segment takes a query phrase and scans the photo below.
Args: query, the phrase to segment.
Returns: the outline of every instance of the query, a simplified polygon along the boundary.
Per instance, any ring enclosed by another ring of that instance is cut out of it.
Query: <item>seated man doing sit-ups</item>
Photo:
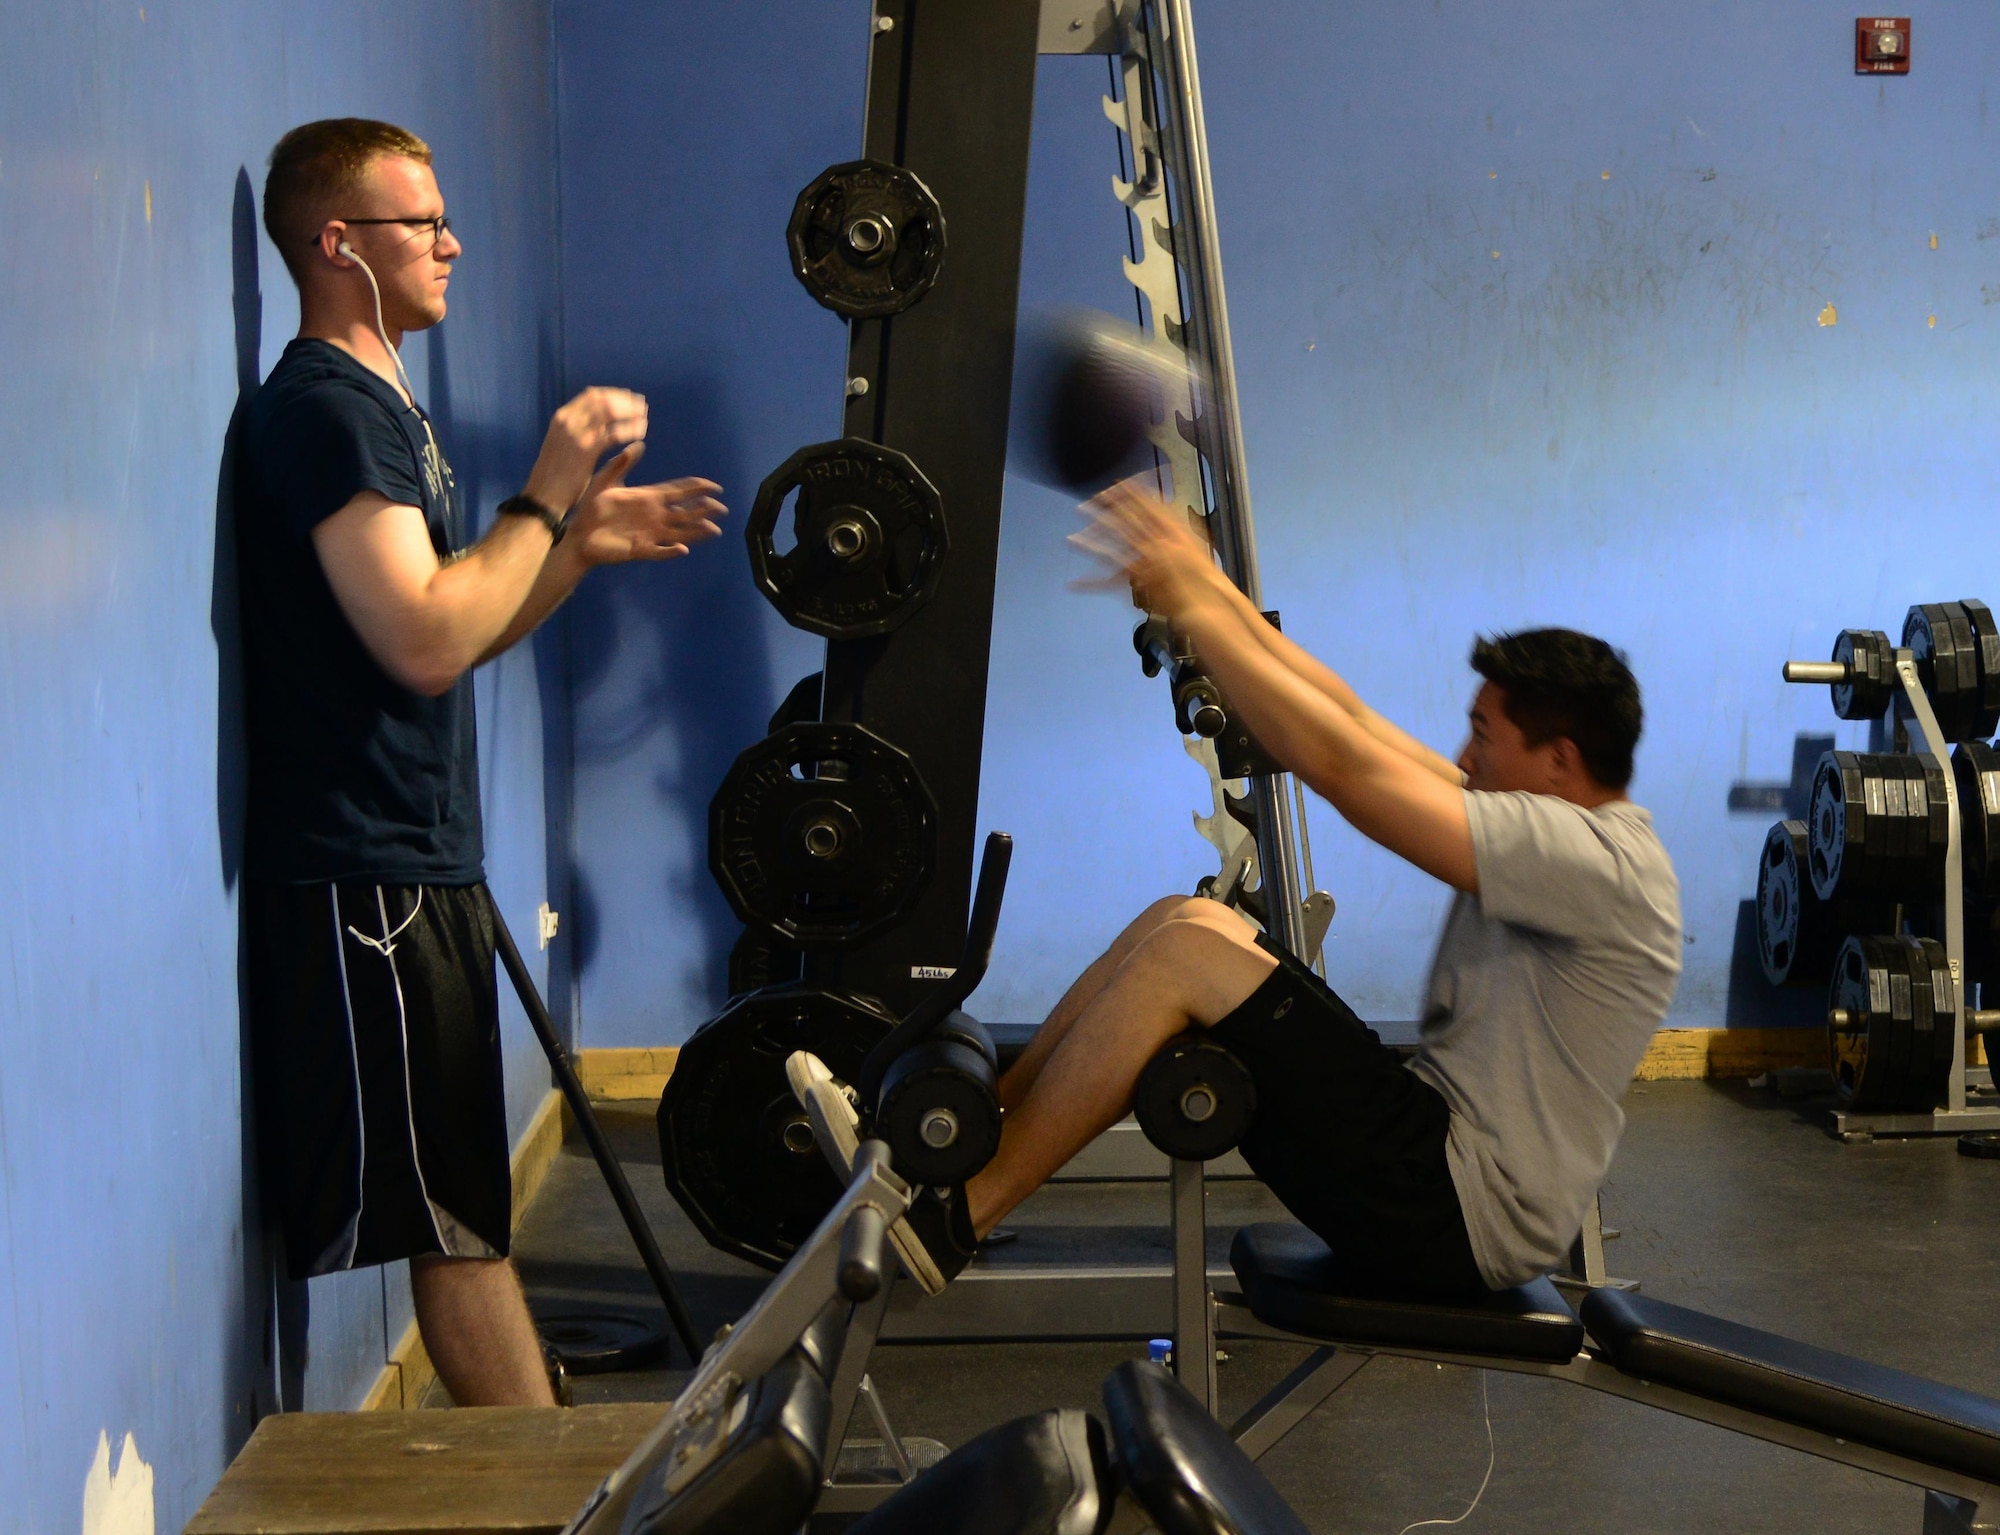
[[[1129,1112],[1138,1075],[1165,1042],[1200,1026],[1244,1061],[1257,1085],[1258,1117],[1240,1149],[1252,1169],[1301,1222],[1328,1242],[1354,1286],[1440,1300],[1518,1284],[1559,1266],[1579,1231],[1625,1125],[1620,1100],[1674,994],[1682,944],[1676,875],[1646,812],[1625,795],[1642,720],[1638,685],[1622,659],[1601,639],[1552,628],[1477,642],[1470,737],[1455,765],[1372,712],[1345,681],[1274,630],[1224,576],[1184,517],[1128,483],[1099,498],[1077,543],[1109,568],[1102,585],[1124,586],[1191,640],[1206,670],[1265,748],[1371,839],[1456,890],[1427,983],[1420,1050],[1405,1063],[1313,972],[1217,900],[1172,896],[1146,909],[1076,981],[1000,1083],[1006,1115],[998,1155],[962,1189],[924,1192],[896,1243],[915,1275],[933,1292],[958,1273],[993,1226],[1095,1137]]]

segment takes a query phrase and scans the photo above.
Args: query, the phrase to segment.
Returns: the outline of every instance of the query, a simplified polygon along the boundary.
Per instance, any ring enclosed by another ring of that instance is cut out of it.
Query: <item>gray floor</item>
[[[1603,1196],[1611,1270],[1658,1296],[1972,1389],[2000,1395],[2000,1164],[1959,1157],[1951,1140],[1842,1145],[1823,1132],[1820,1106],[1733,1084],[1657,1083],[1632,1089],[1629,1130]],[[1313,1530],[1397,1533],[1409,1522],[1460,1515],[1488,1465],[1481,1387],[1489,1400],[1496,1465],[1482,1504],[1461,1531],[1911,1533],[1920,1529],[1921,1493],[1895,1483],[1557,1383],[1378,1359],[1264,1459],[1263,1468]],[[1142,1345],[912,1345],[882,1350],[873,1369],[902,1431],[957,1443],[1006,1418],[1047,1405],[1091,1406],[1104,1373]],[[569,1145],[527,1216],[516,1247],[534,1306],[646,1305],[653,1297],[585,1148]],[[766,1276],[707,1248],[662,1187],[650,1113],[610,1117],[622,1158],[705,1332],[740,1312]],[[1039,1241],[1109,1258],[1165,1245],[1164,1187],[1050,1188],[1021,1210],[1017,1222]],[[1226,1411],[1240,1410],[1303,1356],[1302,1348],[1238,1343],[1221,1369]],[[668,1398],[680,1372],[586,1378],[579,1400]],[[1218,1251],[1225,1250],[1229,1223],[1270,1212],[1261,1188],[1223,1185],[1211,1200]]]

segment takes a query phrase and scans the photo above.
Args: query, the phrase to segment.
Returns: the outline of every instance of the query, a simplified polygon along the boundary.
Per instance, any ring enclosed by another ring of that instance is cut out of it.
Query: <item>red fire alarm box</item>
[[[1855,65],[1857,74],[1905,74],[1909,73],[1910,18],[1857,17]]]

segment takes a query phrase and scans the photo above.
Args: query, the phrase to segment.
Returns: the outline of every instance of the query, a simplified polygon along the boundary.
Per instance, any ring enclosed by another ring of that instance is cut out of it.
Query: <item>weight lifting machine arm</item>
[[[1006,833],[992,832],[985,842],[962,958],[952,976],[937,987],[867,1055],[857,1086],[865,1120],[874,1111],[888,1066],[905,1051],[923,1040],[976,990],[988,968],[1002,906],[1013,846],[1012,838]]]

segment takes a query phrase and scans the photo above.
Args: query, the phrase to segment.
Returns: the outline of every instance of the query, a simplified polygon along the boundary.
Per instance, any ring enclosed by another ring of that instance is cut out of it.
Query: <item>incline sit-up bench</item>
[[[1336,1285],[1333,1255],[1321,1239],[1295,1224],[1256,1224],[1237,1231],[1229,1258],[1239,1289],[1212,1289],[1201,1261],[1202,1159],[1232,1148],[1255,1117],[1247,1073],[1214,1043],[1191,1036],[1179,1055],[1163,1054],[1149,1075],[1180,1059],[1177,1093],[1139,1089],[1140,1120],[1150,1138],[1174,1159],[1176,1366],[1183,1384],[1213,1412],[1215,1341],[1252,1338],[1316,1344],[1314,1352],[1230,1428],[1249,1457],[1259,1458],[1378,1354],[1563,1380],[1924,1488],[1924,1535],[2000,1531],[2000,1401],[1620,1289],[1588,1288],[1576,1312],[1547,1277],[1467,1304],[1443,1305],[1353,1295]],[[1202,1132],[1218,1122],[1239,1128],[1234,1136]]]

